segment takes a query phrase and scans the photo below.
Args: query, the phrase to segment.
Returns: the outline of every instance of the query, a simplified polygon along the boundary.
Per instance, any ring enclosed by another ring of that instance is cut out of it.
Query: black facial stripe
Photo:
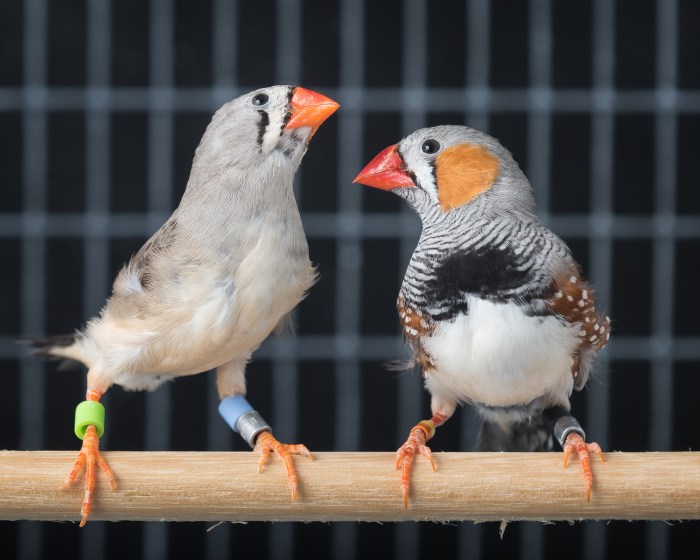
[[[407,170],[406,171],[406,172],[412,180],[413,184],[417,186],[419,186],[416,175],[411,171]]]
[[[401,169],[403,171],[413,180],[414,185],[419,186],[416,175],[413,171],[409,169],[402,154],[397,147],[397,153],[402,162]]]
[[[262,146],[265,133],[266,133],[269,123],[269,117],[268,113],[264,110],[259,110],[258,112],[260,116],[258,123],[258,131],[257,142],[259,146]]]
[[[280,129],[279,135],[282,136],[286,126],[291,117],[292,112],[291,109],[291,100],[293,96],[294,90],[297,89],[293,86],[289,86],[287,94],[287,101],[285,115],[282,122]]]

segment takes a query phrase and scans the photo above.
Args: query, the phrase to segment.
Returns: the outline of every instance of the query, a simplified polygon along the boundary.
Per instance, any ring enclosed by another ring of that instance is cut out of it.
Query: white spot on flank
[[[417,329],[413,328],[410,329],[410,334],[415,336],[415,335],[419,334],[418,333]]]
[[[405,316],[405,312],[401,312],[400,314],[400,318],[403,319],[404,319],[406,315]]]
[[[590,319],[589,317],[585,317],[585,322],[590,323]]]
[[[600,333],[602,334],[605,333],[605,329],[606,331],[605,327],[601,327],[600,329]]]
[[[582,299],[578,301],[578,306],[580,307],[584,307],[585,303],[586,302]]]
[[[607,332],[606,339],[606,340],[610,340],[609,339],[610,334],[608,333]]]
[[[571,276],[569,280],[571,282],[569,283],[575,284],[577,282],[577,278],[575,276]]]
[[[582,298],[585,300],[588,299],[588,292],[587,290],[583,290],[582,294]]]
[[[574,300],[574,299],[571,295],[567,295],[567,300],[571,302],[575,301]]]
[[[429,324],[423,319],[421,319],[420,324],[423,328],[428,328]]]
[[[559,291],[555,293],[555,297],[558,298],[562,298],[563,296],[563,295],[562,291]]]
[[[411,318],[409,317],[405,317],[405,323],[409,323],[411,322]]]
[[[422,317],[423,315],[422,311],[418,310],[416,312],[419,317]]]
[[[597,324],[594,325],[594,330],[597,331],[600,329],[599,325]]]
[[[592,335],[589,339],[589,341],[593,342],[597,339],[597,335]]]

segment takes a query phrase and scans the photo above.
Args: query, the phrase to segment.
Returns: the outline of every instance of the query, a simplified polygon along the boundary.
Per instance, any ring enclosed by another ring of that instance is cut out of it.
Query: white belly
[[[554,317],[527,317],[515,305],[491,303],[477,298],[469,298],[469,315],[459,317],[453,322],[439,324],[432,336],[422,337],[421,343],[435,363],[435,369],[429,372],[426,385],[433,395],[452,401],[475,401],[486,405],[503,407],[524,404],[545,395],[552,395],[557,402],[571,394],[574,380],[571,374],[572,354],[578,341],[571,328],[564,325]]]

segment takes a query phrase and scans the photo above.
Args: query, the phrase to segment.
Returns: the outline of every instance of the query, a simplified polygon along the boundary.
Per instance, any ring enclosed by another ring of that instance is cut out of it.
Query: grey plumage
[[[152,390],[169,379],[216,368],[217,385],[226,420],[235,430],[239,422],[229,416],[251,407],[243,397],[246,393],[245,368],[253,352],[299,303],[316,279],[293,190],[293,178],[315,130],[338,108],[338,104],[323,95],[300,87],[275,86],[248,93],[224,105],[213,117],[196,151],[187,187],[177,210],[120,271],[114,282],[112,294],[98,316],[77,333],[68,337],[35,339],[38,354],[80,362],[88,366],[86,402],[76,408],[83,443],[75,464],[61,488],[70,486],[82,470],[86,470],[81,526],[85,525],[92,509],[97,465],[106,475],[113,490],[117,479],[99,450],[99,439],[103,431],[104,408],[98,401],[114,383],[132,390]],[[283,459],[293,502],[296,498],[298,481],[291,454],[311,456],[306,446],[282,444],[273,436],[268,425],[259,423],[260,430],[244,435],[261,452],[260,470],[272,450]]]
[[[89,367],[89,383],[104,392],[113,382],[130,389],[153,389],[167,379],[233,363],[218,372],[221,394],[245,392],[244,367],[251,354],[275,326],[295,307],[315,280],[315,272],[309,260],[307,244],[292,189],[293,177],[307,148],[310,128],[286,129],[292,86],[276,86],[251,92],[228,103],[215,113],[197,148],[185,194],[174,213],[121,270],[115,279],[112,295],[102,310],[73,339],[73,343],[41,344],[43,353],[79,361]],[[261,106],[253,106],[251,100],[262,93],[270,99]]]

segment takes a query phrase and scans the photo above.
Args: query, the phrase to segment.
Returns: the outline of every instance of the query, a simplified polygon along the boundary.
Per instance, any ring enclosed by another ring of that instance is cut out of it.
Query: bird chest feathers
[[[212,340],[207,344],[215,362],[247,350],[254,351],[281,319],[297,305],[314,282],[315,272],[308,255],[308,248],[300,221],[295,220],[293,216],[270,218],[261,217],[259,224],[251,228],[246,251],[231,267],[225,267],[226,274],[212,277],[216,285],[209,288],[208,294],[191,320],[191,335],[209,331]]]
[[[570,328],[554,317],[530,317],[514,304],[493,303],[473,296],[467,296],[468,313],[457,316],[454,320],[439,322],[432,334],[421,338],[421,344],[435,365],[426,374],[426,384],[433,394],[448,395],[456,401],[472,401],[491,406],[505,407],[532,401],[548,394],[555,403],[566,399],[574,387],[571,373],[572,357],[577,341]]]

